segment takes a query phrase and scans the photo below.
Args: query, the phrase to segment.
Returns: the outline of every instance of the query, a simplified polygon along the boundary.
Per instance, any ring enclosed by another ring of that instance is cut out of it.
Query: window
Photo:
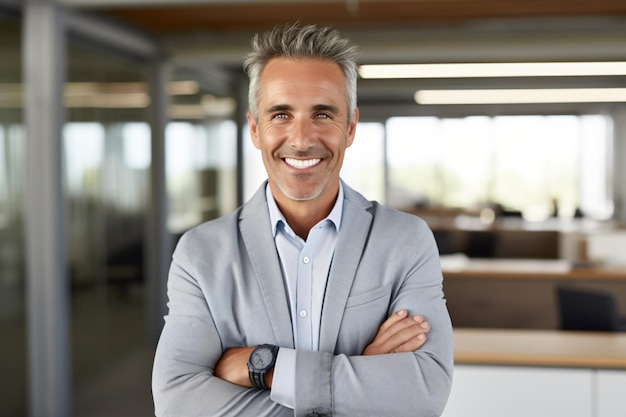
[[[352,145],[347,149],[341,172],[341,177],[347,184],[361,193],[370,200],[375,200],[381,202],[385,202],[385,189],[384,184],[385,180],[384,167],[384,125],[380,123],[358,123],[356,131],[356,135]]]
[[[506,210],[519,211],[526,219],[537,220],[556,214],[565,217],[573,217],[579,209],[586,215],[599,219],[606,219],[612,215],[610,184],[610,123],[607,117],[595,115],[566,116],[477,116],[462,118],[408,117],[388,119],[387,128],[387,158],[389,173],[388,204],[400,207],[414,207],[418,205],[431,205],[459,208],[488,203],[501,204]]]
[[[232,120],[221,120],[197,122],[174,121],[168,124],[166,130],[166,156],[167,185],[169,197],[169,229],[177,235],[202,222],[234,210],[236,205],[236,126]]]

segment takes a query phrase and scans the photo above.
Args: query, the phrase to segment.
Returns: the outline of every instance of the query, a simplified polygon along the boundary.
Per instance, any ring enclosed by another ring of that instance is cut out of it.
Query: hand
[[[231,383],[246,387],[252,387],[249,377],[247,365],[248,359],[254,347],[234,347],[226,349],[217,363],[214,371],[214,375]]]
[[[424,344],[426,340],[426,334],[431,328],[422,315],[408,316],[407,310],[400,310],[389,317],[386,321],[381,324],[373,341],[363,350],[363,355],[372,355],[405,352],[413,352]]]
[[[252,387],[249,376],[247,365],[250,354],[254,350],[256,346],[250,347],[235,347],[226,349],[217,363],[214,372],[215,376],[231,383],[245,387]],[[265,376],[265,381],[268,387],[272,387],[273,373],[274,369],[270,369]]]

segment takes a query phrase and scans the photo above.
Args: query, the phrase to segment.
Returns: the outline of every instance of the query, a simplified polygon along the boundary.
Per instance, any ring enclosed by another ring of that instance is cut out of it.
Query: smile
[[[321,160],[321,158],[307,159],[304,160],[291,158],[284,158],[284,160],[288,165],[297,169],[304,169],[317,165]]]

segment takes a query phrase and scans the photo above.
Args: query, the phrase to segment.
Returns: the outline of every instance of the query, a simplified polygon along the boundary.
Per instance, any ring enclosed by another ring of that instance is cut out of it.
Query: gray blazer
[[[198,226],[183,235],[174,252],[168,283],[169,309],[155,355],[152,384],[156,415],[160,417],[227,416],[332,416],[367,417],[437,416],[442,413],[450,391],[453,371],[452,328],[442,291],[442,276],[436,244],[427,224],[417,217],[367,201],[364,197],[344,184],[344,203],[342,223],[328,279],[321,321],[320,352],[297,351],[296,359],[295,411],[272,402],[269,392],[237,386],[213,376],[214,367],[225,348],[269,343],[293,349],[294,341],[288,299],[271,230],[264,184],[250,201],[231,214]],[[362,351],[373,339],[380,324],[392,313],[404,308],[411,314],[424,314],[431,326],[426,343],[415,352],[361,357]]]

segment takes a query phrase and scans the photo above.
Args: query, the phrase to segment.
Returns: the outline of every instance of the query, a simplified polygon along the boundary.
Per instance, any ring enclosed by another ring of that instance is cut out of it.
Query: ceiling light
[[[150,102],[150,96],[145,93],[130,93],[126,94],[104,94],[82,95],[66,95],[65,100],[65,106],[69,108],[145,108],[149,106]]]
[[[135,108],[147,107],[150,103],[149,86],[143,82],[69,82],[64,84],[64,102],[67,107]],[[0,83],[0,108],[20,108],[24,106],[23,97],[23,86],[19,83]],[[200,91],[200,85],[195,81],[172,81],[167,84],[167,90],[170,95],[194,95]]]
[[[626,102],[626,88],[571,88],[569,89],[476,89],[454,90],[418,90],[414,97],[416,103],[425,105],[444,104],[504,104],[527,103],[593,103]]]
[[[489,77],[542,77],[565,76],[605,76],[626,75],[626,62],[531,62],[529,63],[466,63],[444,64],[404,64],[382,65],[363,65],[359,67],[359,75],[365,79],[417,78],[466,78]]]
[[[196,94],[200,91],[200,87],[197,81],[172,81],[168,83],[168,93],[171,95],[192,95]]]

